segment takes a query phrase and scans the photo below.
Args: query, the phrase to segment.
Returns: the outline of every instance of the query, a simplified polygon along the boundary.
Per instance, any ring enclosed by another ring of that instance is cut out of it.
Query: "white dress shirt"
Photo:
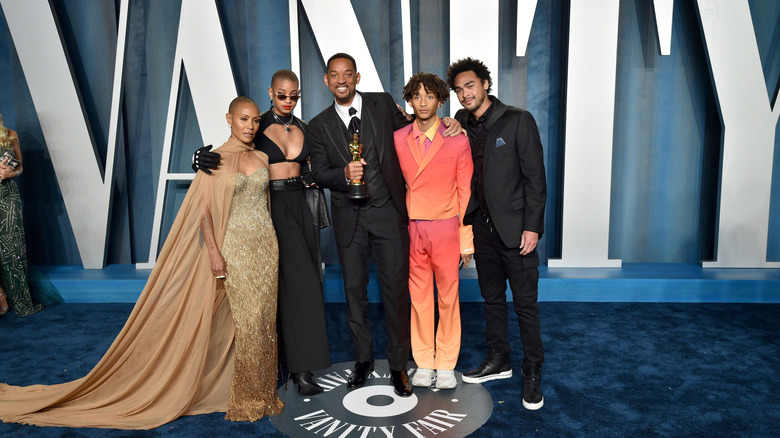
[[[349,107],[355,108],[357,117],[362,120],[362,98],[360,94],[356,93],[354,97],[351,105],[345,106],[341,105],[334,101],[334,105],[337,113],[347,128],[349,128],[349,124],[352,116],[349,115]]]

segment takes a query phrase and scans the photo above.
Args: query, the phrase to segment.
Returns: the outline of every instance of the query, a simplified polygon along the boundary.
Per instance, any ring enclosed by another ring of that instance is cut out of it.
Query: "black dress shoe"
[[[324,391],[316,382],[313,378],[312,372],[308,371],[301,372],[295,373],[295,379],[298,385],[298,394],[302,396],[311,396],[316,395]]]
[[[391,370],[391,378],[394,388],[394,392],[398,395],[403,397],[407,397],[411,395],[413,390],[406,371],[405,370],[399,371]]]
[[[355,388],[363,386],[368,376],[374,369],[374,364],[373,360],[369,361],[361,362],[356,362],[356,363],[349,377],[348,376],[347,386],[350,388]]]
[[[462,381],[468,383],[480,383],[492,380],[512,378],[512,370],[509,358],[509,353],[497,353],[494,349],[490,349],[488,355],[482,364],[476,368],[463,373],[462,377]]]

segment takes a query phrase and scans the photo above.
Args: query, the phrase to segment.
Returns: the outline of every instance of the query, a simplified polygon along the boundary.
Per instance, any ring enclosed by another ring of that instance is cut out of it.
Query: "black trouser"
[[[487,217],[478,213],[474,215],[473,227],[475,250],[475,260],[481,294],[485,301],[484,305],[486,316],[486,339],[489,347],[501,353],[509,353],[511,348],[507,339],[507,320],[506,287],[507,280],[512,291],[514,309],[518,316],[522,344],[526,360],[536,364],[541,364],[545,358],[540,332],[540,314],[537,301],[539,272],[538,274],[539,257],[536,249],[526,256],[519,256],[520,248],[510,248],[505,245]]]
[[[281,356],[289,371],[294,373],[322,369],[330,366],[328,337],[324,307],[324,301],[317,256],[315,252],[317,247],[315,240],[317,236],[302,187],[297,190],[272,190],[270,195],[271,205],[271,214],[279,245],[278,326]]]
[[[369,277],[369,255],[372,250],[375,258],[385,314],[385,319],[388,336],[387,358],[391,370],[404,370],[410,353],[410,309],[408,289],[409,267],[409,238],[407,221],[399,214],[392,201],[388,201],[381,207],[372,207],[358,212],[356,230],[350,245],[346,247],[337,247],[344,281],[348,324],[352,335],[357,361],[373,360],[372,334],[368,308],[367,288]]]

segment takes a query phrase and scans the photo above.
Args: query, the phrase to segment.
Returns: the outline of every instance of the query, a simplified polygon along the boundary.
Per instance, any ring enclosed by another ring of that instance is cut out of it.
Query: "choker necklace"
[[[276,113],[272,111],[272,113],[274,117],[276,122],[284,126],[285,131],[285,135],[291,132],[291,130],[290,126],[293,120],[293,116],[290,116],[290,119],[285,123]]]

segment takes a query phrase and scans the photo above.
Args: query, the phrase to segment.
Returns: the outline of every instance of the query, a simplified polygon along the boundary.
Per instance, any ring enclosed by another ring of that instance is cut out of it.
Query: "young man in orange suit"
[[[414,386],[429,387],[435,381],[438,389],[451,389],[457,386],[454,370],[459,355],[461,334],[458,287],[459,283],[458,265],[460,259],[467,267],[474,251],[471,225],[465,226],[462,221],[469,201],[473,164],[467,135],[444,137],[444,126],[435,112],[449,96],[446,83],[434,74],[419,73],[412,77],[403,89],[403,97],[413,108],[417,120],[412,124],[394,132],[394,144],[407,188],[406,201],[409,218],[410,252],[409,265],[409,290],[412,303],[411,322],[411,348],[418,370],[411,381]],[[439,324],[435,331],[434,276],[438,291]]]

